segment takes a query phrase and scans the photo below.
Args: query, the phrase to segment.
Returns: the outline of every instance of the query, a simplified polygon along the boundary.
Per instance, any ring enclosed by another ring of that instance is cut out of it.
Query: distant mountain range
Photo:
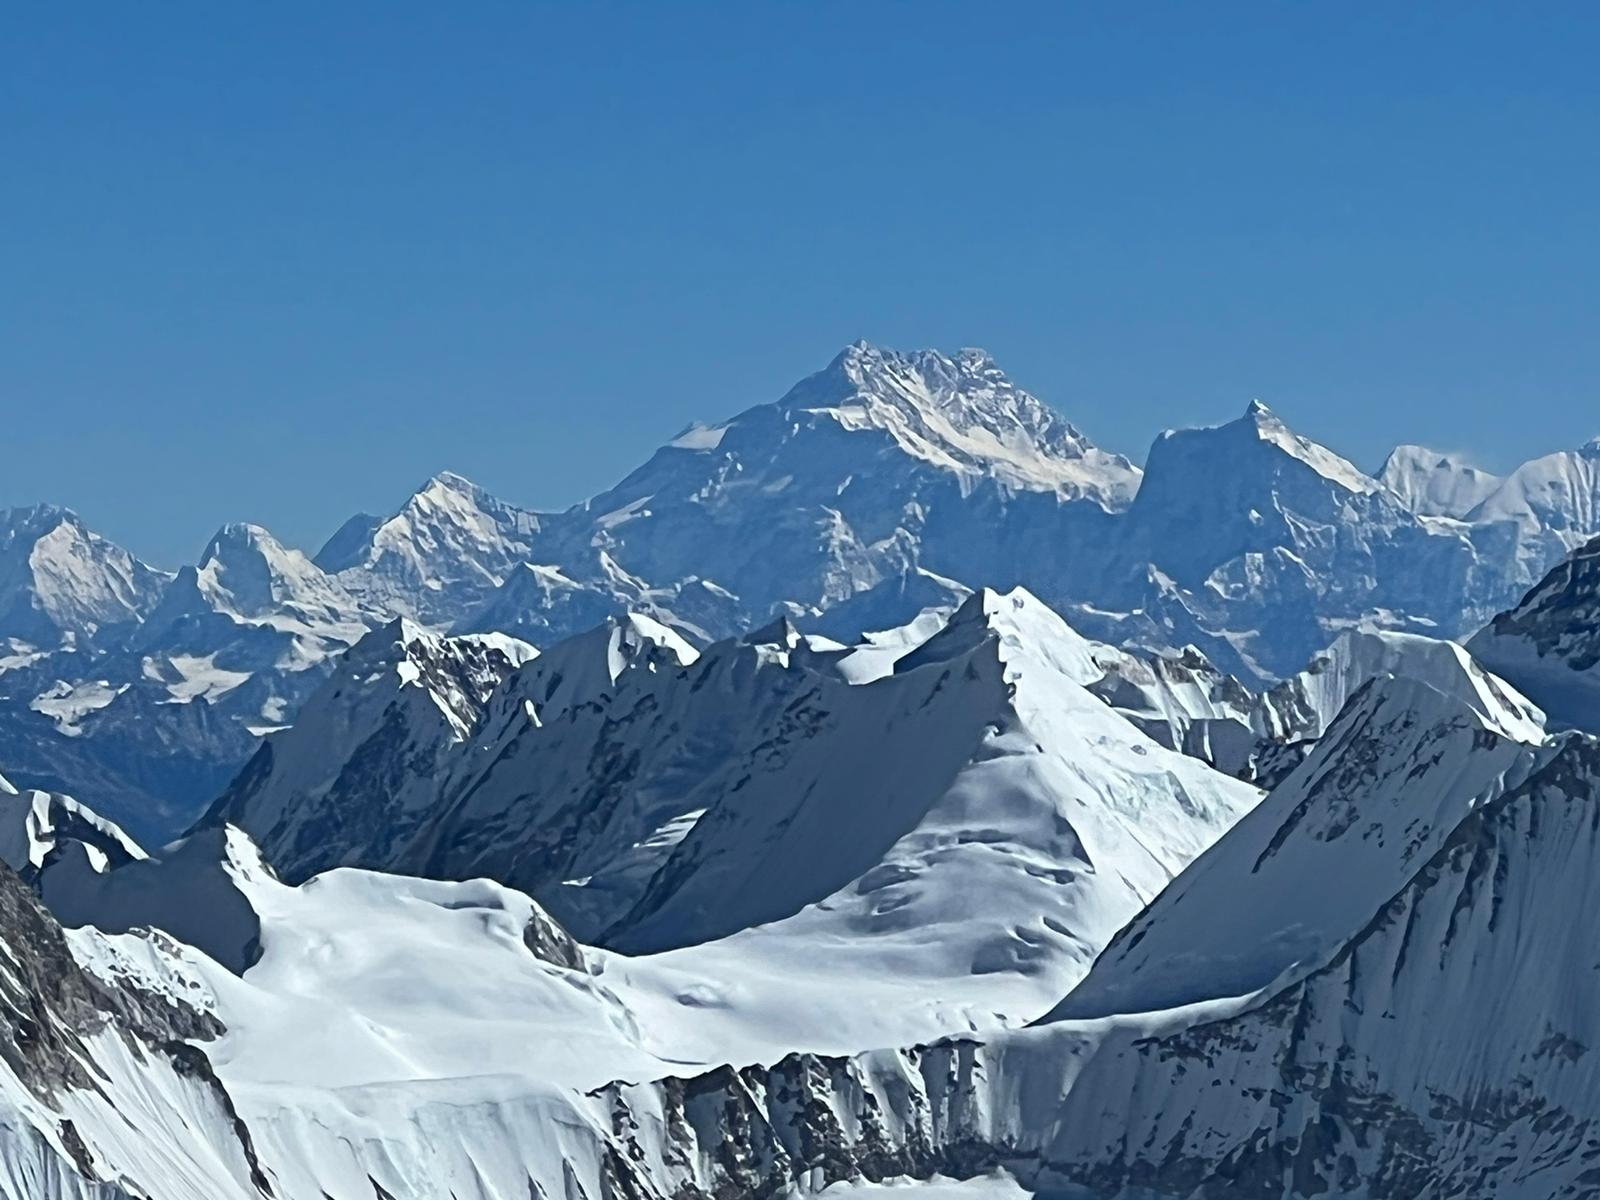
[[[1257,406],[1224,427],[1163,434],[1140,469],[1093,446],[976,352],[901,356],[858,344],[780,401],[681,435],[610,492],[562,514],[519,511],[452,474],[435,477],[390,518],[356,517],[310,559],[254,525],[228,525],[176,576],[152,570],[56,508],[6,514],[0,561],[0,1199],[52,1200],[880,1200],[884,1184],[942,1200],[1262,1200],[1592,1197],[1600,1186],[1600,957],[1584,916],[1600,901],[1600,562],[1593,445],[1492,478],[1447,455],[1402,446],[1373,478]]]
[[[858,342],[784,396],[716,425],[690,427],[615,487],[562,514],[522,511],[449,472],[433,478],[390,517],[355,516],[311,559],[254,525],[224,525],[195,565],[169,576],[95,534],[71,511],[43,506],[0,514],[0,733],[15,778],[84,797],[147,838],[163,839],[191,820],[252,752],[259,733],[286,725],[344,649],[399,616],[443,632],[503,632],[545,646],[622,612],[647,614],[699,647],[786,615],[800,628],[846,637],[903,623],[928,604],[954,604],[977,586],[1025,586],[1094,639],[1141,651],[1199,650],[1221,669],[1256,688],[1291,674],[1347,627],[1395,629],[1448,637],[1470,635],[1600,528],[1600,443],[1534,460],[1502,480],[1421,447],[1398,448],[1376,478],[1293,432],[1259,403],[1224,427],[1163,433],[1144,467],[1096,447],[979,352],[899,354]]]

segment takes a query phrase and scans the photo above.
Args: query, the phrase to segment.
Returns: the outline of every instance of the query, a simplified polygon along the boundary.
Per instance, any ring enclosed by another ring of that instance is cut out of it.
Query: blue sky
[[[1401,439],[1467,450],[1493,468],[1600,434],[1600,72],[1600,10],[1590,5],[471,4],[212,5],[64,5],[6,15],[0,47],[0,413],[6,450],[0,504],[62,501],[153,562],[189,561],[223,519],[253,519],[311,548],[354,510],[388,510],[429,473],[450,467],[523,504],[563,507],[612,482],[683,425],[774,398],[857,336],[898,347],[979,345],[1101,443],[1138,457],[1161,427],[1228,420],[1259,395],[1296,426],[1370,467]]]

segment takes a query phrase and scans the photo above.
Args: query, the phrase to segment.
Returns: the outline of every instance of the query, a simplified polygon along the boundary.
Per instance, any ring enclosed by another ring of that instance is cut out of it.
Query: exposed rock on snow
[[[1471,652],[1537,700],[1559,727],[1579,728],[1600,732],[1600,539],[1585,545],[1551,571],[1516,607],[1500,615],[1468,642]]]

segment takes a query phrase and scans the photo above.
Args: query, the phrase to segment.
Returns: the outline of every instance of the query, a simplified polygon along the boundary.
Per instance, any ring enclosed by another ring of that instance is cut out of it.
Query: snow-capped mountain
[[[360,639],[374,617],[335,581],[299,551],[283,546],[266,530],[254,524],[236,523],[223,526],[209,543],[195,566],[183,567],[167,588],[158,607],[148,617],[137,641],[164,646],[184,636],[171,630],[170,623],[223,616],[239,624],[259,624],[287,633],[326,638],[347,646]]]
[[[1468,520],[1484,524],[1507,520],[1516,524],[1526,540],[1568,552],[1600,531],[1600,437],[1574,451],[1564,451],[1537,458],[1517,468],[1491,493],[1466,515]]]
[[[19,780],[51,790],[94,796],[99,807],[141,833],[162,839],[188,820],[249,755],[258,732],[284,724],[322,677],[329,659],[359,639],[381,617],[352,598],[297,551],[285,548],[258,526],[229,525],[212,538],[197,565],[182,568],[136,624],[125,624],[115,639],[102,634],[91,646],[13,653],[0,673],[0,742]]]
[[[1102,451],[1015,384],[981,351],[902,355],[858,342],[776,402],[759,405],[718,426],[690,428],[616,486],[566,514],[546,519],[540,554],[563,567],[599,547],[628,574],[661,585],[694,577],[737,596],[748,623],[760,624],[776,609],[815,613],[921,566],[965,581],[1013,580],[1022,554],[1043,555],[1065,535],[1127,505],[1140,473],[1127,459]]]
[[[1513,603],[1594,525],[1592,448],[1539,460],[1512,474],[1463,514],[1458,510],[1492,481],[1449,458],[1402,446],[1376,481],[1256,404],[1237,422],[1159,437],[1142,472],[1125,458],[1101,449],[1015,383],[983,351],[898,353],[858,342],[780,398],[678,436],[620,483],[564,513],[531,513],[445,471],[385,517],[354,517],[310,560],[253,525],[230,525],[175,580],[144,566],[57,509],[9,513],[0,559],[0,739],[23,782],[80,795],[139,832],[161,841],[201,810],[263,732],[287,725],[340,651],[396,615],[458,633],[504,632],[548,646],[619,612],[645,613],[703,647],[786,615],[802,629],[846,641],[909,623],[923,607],[951,608],[981,585],[1027,586],[1092,638],[1148,656],[1195,651],[1256,691],[1294,672],[1347,628],[1358,626],[1462,637]],[[160,760],[187,739],[196,739],[184,769]],[[1234,727],[1198,725],[1196,746]]]
[[[1504,679],[1496,676],[1459,643],[1392,631],[1350,630],[1340,636],[1326,651],[1315,656],[1305,669],[1260,696],[1249,718],[1259,734],[1276,742],[1311,742],[1321,739],[1352,697],[1374,680],[1390,674],[1422,683],[1469,706],[1484,724],[1501,736],[1525,743],[1540,743],[1545,737],[1545,713]]]
[[[1141,491],[1114,536],[1111,558],[1123,578],[1120,603],[1088,594],[1073,598],[1123,611],[1181,605],[1201,628],[1195,644],[1226,668],[1265,681],[1289,674],[1345,627],[1364,619],[1449,636],[1460,629],[1465,616],[1500,598],[1503,586],[1482,576],[1474,546],[1461,528],[1433,523],[1406,510],[1387,489],[1332,452],[1294,433],[1265,406],[1253,402],[1242,418],[1215,428],[1168,432],[1152,446]],[[1152,566],[1176,595],[1153,606],[1142,599],[1157,590],[1148,574]]]
[[[1406,444],[1396,447],[1387,458],[1377,477],[1409,510],[1420,515],[1463,519],[1505,482],[1502,478],[1473,465],[1462,456],[1433,450],[1422,446]]]
[[[559,833],[595,848],[612,832],[611,856],[559,864],[557,887],[637,896],[602,948],[582,944],[527,894],[484,879],[436,881],[348,868],[281,881],[241,830],[219,822],[162,851],[96,867],[65,824],[55,828],[43,894],[71,925],[55,974],[141,1001],[184,1028],[186,1075],[157,1053],[109,1055],[140,1027],[116,1006],[82,1056],[104,1074],[97,1088],[0,1093],[25,1150],[0,1150],[64,1196],[102,1196],[88,1180],[121,1178],[129,1195],[419,1200],[514,1195],[757,1196],[850,1178],[1008,1171],[1028,1191],[1106,1195],[1423,1195],[1478,1191],[1517,1199],[1582,1193],[1593,1088],[1583,923],[1546,918],[1593,883],[1600,742],[1544,736],[1528,703],[1442,643],[1390,634],[1348,636],[1292,685],[1320,734],[1295,772],[1268,798],[1146,738],[1107,699],[1238,709],[1197,655],[1140,676],[1126,652],[1084,639],[1030,595],[979,590],[960,607],[848,646],[777,624],[699,652],[648,617],[615,621],[513,666],[486,662],[487,645],[398,623],[351,650],[294,728],[267,741],[330,774],[347,774],[326,730],[400,769],[334,807],[320,778],[294,786],[287,753],[258,755],[254,796],[301,803],[324,836],[416,829],[417,781],[530,770],[529,784],[451,828],[451,839],[488,820],[498,839],[586,810]],[[555,768],[572,759],[574,777],[609,771],[611,783],[570,799]],[[365,812],[365,799],[392,790],[404,803]],[[906,828],[884,851],[877,832],[890,819]]]
[[[1507,729],[1526,733],[1521,705],[1444,692],[1417,678],[1381,675],[1364,682],[1294,773],[1115,939],[1084,983],[1068,995],[1054,1015],[1056,1019],[1172,1010],[1199,1001],[1251,995],[1279,980],[1284,972],[1309,970],[1361,929],[1382,899],[1398,890],[1476,808],[1528,778],[1551,755],[1543,740],[1507,736]]]
[[[1272,1197],[1486,1195],[1522,1200],[1592,1193],[1596,1081],[1587,1048],[1595,1038],[1593,944],[1580,922],[1549,920],[1550,912],[1586,908],[1597,885],[1594,806],[1600,799],[1600,743],[1570,736],[1537,748],[1499,737],[1469,706],[1415,681],[1388,680],[1362,690],[1297,776],[1246,817],[1122,934],[1053,1018],[1035,1029],[835,1060],[810,1055],[663,1083],[607,1089],[588,1153],[568,1153],[602,1177],[605,1163],[627,1163],[620,1188],[660,1195],[758,1194],[780,1179],[818,1185],[855,1176],[969,1176],[1003,1168],[1028,1191],[1117,1198],[1256,1195]]]
[[[0,638],[48,650],[64,644],[86,644],[136,625],[158,600],[168,577],[134,558],[131,554],[89,530],[74,512],[59,507],[40,505],[30,508],[0,511]]]
[[[1600,900],[1600,740],[1575,731],[1600,728],[1600,443],[1536,460],[1498,480],[1454,456],[1402,445],[1373,478],[1255,403],[1235,422],[1160,436],[1141,469],[1090,442],[977,351],[898,353],[858,343],[777,400],[684,432],[613,488],[563,513],[531,513],[445,472],[384,518],[354,517],[312,559],[256,525],[229,524],[175,577],[146,566],[58,508],[0,515],[0,886],[0,1197],[4,1200],[693,1200],[883,1194],[861,1180],[1007,1173],[933,1194],[972,1197],[1586,1197],[1600,1188],[1597,956],[1584,914]]]
[[[1549,573],[1517,606],[1499,615],[1467,643],[1472,653],[1538,701],[1558,726],[1600,731],[1600,542],[1598,538],[1577,550]]]
[[[403,617],[370,633],[338,661],[331,675],[308,700],[294,726],[269,736],[205,816],[209,825],[232,820],[265,835],[271,829],[275,865],[297,880],[330,865],[372,860],[359,852],[367,838],[402,838],[415,823],[426,818],[451,751],[475,734],[492,691],[514,670],[537,653],[531,646],[501,634],[449,637],[431,634]],[[301,865],[310,854],[318,855],[309,870]]]
[[[342,586],[377,609],[426,621],[448,623],[467,612],[501,584],[514,567],[535,557],[532,552],[542,517],[501,501],[460,475],[445,471],[428,481],[399,511],[386,519],[360,515],[345,523],[315,556],[315,566],[335,577]]]
[[[475,734],[436,756],[439,740],[415,736],[370,753],[363,731],[334,741],[324,731],[355,728],[341,674],[309,703],[300,728],[273,737],[206,819],[250,831],[292,882],[341,863],[448,878],[490,877],[532,893],[580,938],[638,951],[699,943],[784,918],[839,892],[829,911],[858,927],[939,921],[944,897],[972,886],[1027,896],[1034,912],[1055,913],[1044,925],[972,953],[1086,963],[1086,955],[1257,796],[1255,790],[1153,742],[1084,687],[1103,675],[1093,647],[1029,594],[983,591],[950,617],[856,648],[802,636],[785,622],[697,653],[667,628],[638,615],[607,624],[527,661],[484,701]],[[1008,796],[998,811],[976,798]],[[1114,860],[1116,873],[1087,868]]]

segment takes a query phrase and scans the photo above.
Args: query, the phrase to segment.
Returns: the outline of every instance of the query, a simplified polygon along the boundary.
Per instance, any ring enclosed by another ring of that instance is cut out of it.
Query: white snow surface
[[[967,348],[950,357],[931,350],[903,355],[859,341],[847,348],[809,393],[798,389],[792,400],[812,412],[827,414],[848,430],[876,429],[889,435],[902,450],[913,457],[957,473],[986,473],[1014,487],[1091,496],[1109,508],[1123,508],[1137,489],[1140,471],[1126,458],[1100,450],[1031,395],[1012,384],[985,351]]]
[[[1424,683],[1466,704],[1488,728],[1512,740],[1536,744],[1546,738],[1545,713],[1517,689],[1482,666],[1467,649],[1452,641],[1387,630],[1353,629],[1342,634],[1326,652],[1315,657],[1306,669],[1264,694],[1256,705],[1252,720],[1260,734],[1278,741],[1310,740],[1322,736],[1352,696],[1371,680],[1390,674]]]
[[[900,950],[910,972],[929,937],[977,972],[1021,970],[1065,987],[1117,927],[1259,796],[1255,789],[1157,743],[1084,688],[1101,677],[1104,648],[1083,638],[1038,600],[1023,591],[975,593],[952,617],[929,613],[854,650],[803,636],[784,623],[695,652],[645,617],[615,621],[550,649],[504,679],[476,711],[477,732],[439,739],[420,721],[376,754],[363,750],[372,735],[350,712],[351,690],[336,683],[310,703],[311,725],[273,738],[267,758],[211,814],[250,830],[293,880],[340,863],[458,878],[485,875],[528,890],[584,939],[636,952],[686,947],[746,932],[790,919],[836,930],[841,943],[869,934]],[[975,922],[957,896],[990,894],[993,910]],[[367,708],[388,705],[394,686],[380,679]]]
[[[1476,708],[1474,695],[1442,692],[1423,680],[1382,675],[1369,679],[1294,773],[1204,855],[1112,942],[1083,983],[1066,997],[1050,1020],[1160,1011],[1217,999],[1249,996],[1283,982],[1284,973],[1314,970],[1372,914],[1376,899],[1396,892],[1473,810],[1526,778],[1549,756],[1542,739],[1521,741]]]
[[[1464,456],[1437,451],[1423,446],[1406,444],[1396,447],[1387,458],[1378,476],[1379,481],[1399,498],[1409,510],[1420,515],[1463,519],[1503,484],[1503,478],[1471,464]]]

